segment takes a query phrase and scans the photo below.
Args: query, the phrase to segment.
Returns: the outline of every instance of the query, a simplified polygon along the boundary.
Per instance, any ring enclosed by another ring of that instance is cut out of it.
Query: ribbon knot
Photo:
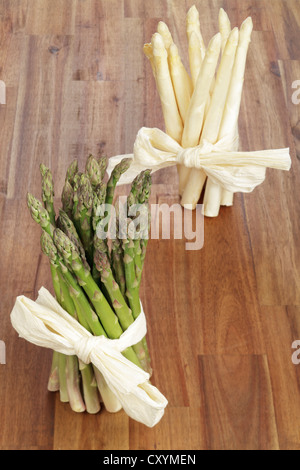
[[[101,348],[101,347],[104,343],[106,339],[104,336],[81,336],[74,344],[74,350],[79,359],[81,359],[83,363],[88,364],[92,362],[92,353],[95,347],[96,348]]]
[[[291,160],[288,148],[243,152],[237,151],[238,143],[238,135],[226,136],[214,144],[204,140],[199,146],[191,148],[183,148],[173,139],[162,131],[156,128],[143,128],[138,131],[134,145],[134,154],[121,155],[110,158],[107,170],[109,176],[116,165],[124,158],[132,158],[132,163],[128,171],[121,176],[118,184],[129,184],[142,170],[149,169],[153,172],[179,163],[191,168],[202,169],[211,180],[229,192],[250,192],[265,180],[266,168],[270,168],[289,171],[291,164]]]

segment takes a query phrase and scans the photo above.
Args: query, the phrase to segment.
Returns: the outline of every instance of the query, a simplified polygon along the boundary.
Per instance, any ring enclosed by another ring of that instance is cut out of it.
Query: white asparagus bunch
[[[232,28],[227,14],[221,7],[218,18],[219,30],[206,46],[202,35],[198,9],[194,5],[187,12],[185,25],[188,45],[189,72],[185,68],[179,53],[180,49],[175,43],[168,27],[164,22],[160,21],[150,43],[144,45],[144,51],[151,64],[162,107],[166,133],[172,137],[184,148],[196,147],[204,142],[215,144],[224,137],[232,144],[228,151],[237,151],[238,143],[238,121],[244,78],[247,54],[253,26],[250,16],[242,23],[240,30],[236,27]],[[204,215],[213,217],[219,214],[220,205],[233,205],[233,194],[209,179],[203,170],[178,165],[179,181],[179,190],[182,206],[195,208],[205,187],[203,206]]]

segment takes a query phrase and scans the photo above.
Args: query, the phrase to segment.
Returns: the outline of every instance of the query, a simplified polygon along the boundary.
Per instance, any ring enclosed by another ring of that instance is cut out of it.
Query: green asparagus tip
[[[43,231],[41,235],[41,240],[40,238],[42,252],[47,256],[48,256],[50,260],[53,264],[56,262],[58,254],[57,249],[54,243],[52,238],[49,234],[44,231]]]
[[[46,172],[50,169],[47,166],[42,163],[40,165],[40,172],[42,177],[45,176]]]
[[[94,238],[94,246],[95,252],[101,252],[107,254],[108,252],[108,250],[107,241],[103,239],[98,237],[96,233],[95,235]]]
[[[80,180],[78,182],[78,188],[74,192],[73,202],[76,200],[77,204],[73,206],[74,211],[73,214],[75,220],[79,220],[83,211],[87,211],[87,214],[92,215],[93,204],[94,196],[92,185],[88,176],[84,173],[80,176]],[[76,184],[77,187],[77,181]]]
[[[50,223],[50,217],[48,212],[44,207],[41,201],[40,201],[34,196],[30,193],[28,193],[27,196],[27,204],[32,217],[35,221],[43,227],[47,227]]]
[[[98,164],[101,174],[101,179],[102,181],[105,175],[108,163],[108,159],[107,156],[102,156],[98,158]]]
[[[43,201],[49,203],[53,203],[54,195],[54,187],[53,178],[51,170],[45,167],[42,171],[42,195]]]
[[[70,181],[69,182],[72,186],[74,179],[75,176],[78,172],[78,162],[76,158],[75,160],[73,160],[67,169],[66,176],[66,181]]]
[[[58,251],[64,259],[66,262],[71,263],[75,259],[79,257],[78,252],[75,245],[74,244],[69,238],[61,229],[57,228],[56,228],[53,233],[53,239],[56,247]]]
[[[100,250],[96,250],[94,254],[94,262],[97,270],[102,274],[109,268],[109,262],[108,257],[106,253]]]
[[[123,158],[120,163],[116,165],[112,172],[116,178],[117,177],[120,178],[120,176],[128,170],[132,162],[132,159],[130,158]]]
[[[72,211],[73,205],[73,190],[72,186],[69,181],[70,180],[66,180],[64,185],[62,193],[61,198],[63,209],[66,213],[70,215]]]
[[[99,164],[97,160],[93,155],[89,155],[89,156],[86,162],[86,173],[88,176],[93,187],[96,187],[102,180],[102,173]]]

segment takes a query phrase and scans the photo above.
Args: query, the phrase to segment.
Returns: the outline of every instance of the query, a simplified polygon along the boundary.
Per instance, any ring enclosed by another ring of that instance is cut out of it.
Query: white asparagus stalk
[[[189,36],[189,47],[188,45],[189,61],[190,69],[192,80],[192,81],[194,88],[201,68],[202,60],[203,62],[202,54],[200,46],[200,42],[199,38],[193,30]]]
[[[174,42],[168,27],[163,21],[159,21],[157,29],[158,33],[162,36],[168,55],[169,67],[174,90],[177,103],[181,117],[184,122],[186,112],[193,90],[193,86],[192,81],[187,72],[182,62],[178,52],[178,49]],[[179,180],[179,194],[182,194],[183,189],[185,186],[190,170],[183,165],[177,165]]]
[[[169,51],[170,46],[174,43],[171,33],[167,25],[167,24],[162,21],[161,20],[158,24],[157,28],[157,32],[160,34],[163,39],[166,50]]]
[[[177,46],[173,42],[169,48],[169,65],[171,77],[176,98],[179,110],[183,122],[184,124],[185,118],[192,94],[192,85],[190,77],[188,75],[179,55]]]
[[[179,143],[181,142],[183,128],[183,124],[179,112],[176,100],[172,82],[169,70],[167,53],[162,36],[158,33],[154,33],[151,40],[153,55],[153,61],[155,69],[155,74],[157,87],[161,102],[164,119],[165,123],[166,133]]]
[[[219,30],[221,34],[222,39],[221,50],[223,54],[226,44],[227,40],[231,32],[231,24],[229,18],[227,14],[223,8],[220,8],[218,22],[219,20]]]
[[[247,54],[251,36],[253,25],[251,17],[248,17],[242,24],[240,29],[239,40],[229,88],[219,133],[218,140],[228,135],[233,138],[235,136],[238,120],[240,108],[242,92],[244,80],[245,69]]]
[[[164,118],[166,133],[179,143],[181,143],[183,128],[183,123],[179,111],[176,99],[171,77],[168,62],[168,53],[165,47],[163,38],[159,33],[155,33],[152,37],[151,44],[152,44],[153,62],[155,73],[156,83],[161,102],[162,110]],[[185,177],[186,171],[184,165],[177,165],[177,169],[179,181],[179,189],[182,185],[181,179]]]
[[[190,103],[186,117],[182,138],[182,146],[184,148],[197,146],[199,142],[203,124],[205,107],[216,68],[221,46],[221,36],[218,32],[211,40],[207,49]],[[200,196],[206,179],[206,175],[202,170],[192,169],[189,176],[186,186],[182,195],[181,204],[190,208],[195,208]]]
[[[193,89],[195,87],[196,83],[201,67],[205,54],[205,46],[201,32],[200,26],[199,13],[197,9],[194,4],[188,11],[186,17],[186,30],[189,47],[189,63],[192,80]],[[182,165],[180,169],[179,184],[179,192],[180,196],[182,196],[187,183],[191,173],[191,169],[186,167]]]
[[[152,71],[155,78],[155,68],[153,55],[152,44],[150,43],[145,43],[143,47],[143,51],[146,57],[148,58],[151,65]]]
[[[238,28],[234,28],[229,36],[225,46],[218,71],[209,109],[205,120],[201,137],[200,142],[201,143],[205,140],[213,144],[217,142],[220,126],[222,120],[227,94],[231,80],[231,76],[235,58],[236,51],[238,43],[239,33]],[[208,178],[205,190],[203,205],[203,214],[207,216],[214,217],[218,215],[221,201],[222,189],[220,185],[213,182]]]
[[[186,17],[186,28],[188,40],[190,39],[191,32],[195,32],[198,37],[199,41],[202,59],[203,61],[205,54],[206,50],[200,27],[199,13],[195,5],[193,5],[188,11]]]
[[[231,30],[231,24],[229,18],[227,14],[222,7],[219,12],[219,28],[222,38],[222,44],[221,48],[223,54],[225,47],[225,46]],[[222,188],[221,190],[220,199],[220,205],[223,206],[232,206],[233,204],[233,193]],[[209,191],[209,186],[207,190]]]
[[[237,48],[235,62],[233,68],[232,77],[221,124],[218,139],[220,139],[229,134],[234,139],[238,133],[238,119],[240,108],[242,92],[244,80],[246,61],[253,28],[253,23],[251,17],[248,17],[241,25],[239,37],[239,43]],[[220,205],[231,206],[233,202],[234,195],[230,191],[222,190]]]
[[[186,117],[182,138],[182,147],[186,148],[198,145],[203,124],[204,109],[212,80],[215,72],[220,51],[221,41],[221,36],[218,32],[211,40],[207,49],[193,94],[190,103]]]

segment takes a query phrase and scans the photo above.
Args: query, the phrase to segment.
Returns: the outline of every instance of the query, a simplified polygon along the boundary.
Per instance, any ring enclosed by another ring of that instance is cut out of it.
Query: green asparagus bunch
[[[31,194],[27,195],[27,202],[32,218],[41,226],[41,250],[48,257],[55,296],[60,305],[93,335],[117,339],[131,325],[141,312],[140,296],[139,292],[149,230],[149,216],[148,203],[151,187],[151,178],[150,171],[144,171],[133,181],[126,205],[127,212],[124,221],[119,221],[121,202],[115,195],[116,186],[121,176],[130,167],[130,159],[124,159],[115,167],[109,178],[106,173],[107,157],[96,158],[89,154],[83,173],[79,169],[77,160],[73,161],[67,169],[61,196],[61,206],[55,212],[54,201],[54,189],[52,171],[43,164],[40,165],[42,196],[41,201]],[[66,356],[54,351],[48,385],[49,391],[59,391],[61,402],[68,402],[74,411],[79,412],[98,413],[102,402],[109,411],[118,411],[119,404],[108,388],[101,373],[91,364],[85,364],[75,356]],[[140,343],[126,349],[122,354],[129,360],[151,374],[150,357],[146,337]],[[146,218],[140,217],[142,212],[146,212]],[[111,226],[115,230],[112,237]],[[112,205],[114,198],[116,203]]]

